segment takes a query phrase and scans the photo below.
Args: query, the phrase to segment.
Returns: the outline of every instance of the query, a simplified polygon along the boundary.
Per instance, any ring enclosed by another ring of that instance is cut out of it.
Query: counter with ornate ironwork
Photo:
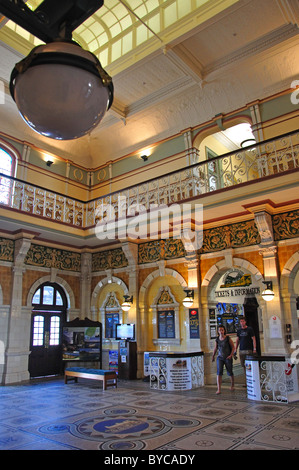
[[[154,389],[169,390],[187,390],[200,387],[204,385],[204,369],[203,352],[188,352],[184,353],[176,352],[149,352],[150,380],[150,387]]]
[[[245,361],[247,390],[247,397],[252,400],[272,402],[287,403],[291,401],[299,400],[298,385],[298,380],[297,365],[292,362],[287,356],[265,355],[266,356],[247,356]]]

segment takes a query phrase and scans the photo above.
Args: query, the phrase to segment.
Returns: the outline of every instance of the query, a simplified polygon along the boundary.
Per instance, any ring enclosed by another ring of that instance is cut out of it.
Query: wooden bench
[[[65,384],[70,380],[74,380],[77,382],[79,378],[83,378],[103,381],[103,390],[106,390],[108,386],[113,386],[117,387],[117,377],[116,372],[111,370],[93,369],[81,367],[70,367],[65,369],[64,378]]]

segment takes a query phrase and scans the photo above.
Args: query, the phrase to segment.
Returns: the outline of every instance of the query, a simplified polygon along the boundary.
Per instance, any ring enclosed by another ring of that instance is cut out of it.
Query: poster
[[[167,390],[188,390],[192,388],[191,369],[191,358],[167,358],[166,364],[167,372]]]
[[[198,309],[196,308],[192,309],[189,309],[189,325],[190,339],[197,339],[200,337],[199,332],[199,318]]]
[[[118,350],[109,350],[109,370],[118,370]]]
[[[247,391],[247,395],[248,399],[254,400],[258,400],[257,401],[261,400],[260,380],[259,369],[259,362],[257,361],[246,360],[245,363],[246,375]]]
[[[166,310],[164,311],[158,311],[158,337],[161,338],[175,338],[175,333],[174,310]]]
[[[119,322],[119,314],[117,313],[106,313],[105,318],[105,338],[114,338],[116,337],[116,333],[115,328],[116,330],[116,324],[120,323]]]
[[[271,339],[273,339],[278,338],[276,339],[282,338],[281,322],[280,318],[276,315],[272,315],[271,319],[270,317],[269,326],[270,333],[269,335]]]
[[[150,375],[150,363],[149,352],[144,352],[144,375],[145,377]]]

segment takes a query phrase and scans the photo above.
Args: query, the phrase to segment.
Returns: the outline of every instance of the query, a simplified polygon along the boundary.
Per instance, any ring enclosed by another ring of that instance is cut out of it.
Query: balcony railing
[[[43,218],[81,228],[92,228],[105,213],[109,219],[108,207],[113,213],[113,218],[118,219],[124,211],[131,207],[141,207],[146,210],[150,209],[152,205],[166,205],[177,204],[190,199],[219,190],[234,187],[240,184],[256,181],[262,178],[280,174],[299,168],[299,132],[297,131],[255,145],[208,160],[148,181],[87,202],[65,196],[0,173],[0,206],[5,206],[27,214],[43,217]]]

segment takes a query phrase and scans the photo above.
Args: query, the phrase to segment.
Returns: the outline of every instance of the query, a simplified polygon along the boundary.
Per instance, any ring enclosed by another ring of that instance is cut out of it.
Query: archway
[[[262,327],[262,320],[260,310],[264,303],[260,296],[261,289],[263,288],[263,277],[259,270],[251,263],[244,259],[227,256],[226,258],[218,262],[206,273],[202,282],[201,293],[202,302],[204,307],[207,329],[207,340],[212,340],[211,331],[217,331],[217,324],[221,321],[217,317],[217,305],[221,300],[229,305],[235,305],[236,317],[227,315],[226,320],[234,322],[234,329],[231,328],[231,333],[235,333],[238,325],[238,316],[243,314],[252,325],[258,338]],[[227,284],[222,289],[217,287],[222,283],[225,276],[227,280]],[[234,280],[232,275],[237,276],[239,272],[241,278]],[[210,311],[214,309],[216,313],[213,317]],[[246,279],[247,275],[251,277]]]
[[[31,335],[30,342],[29,373],[31,378],[44,376],[57,375],[62,372],[62,327],[66,320],[67,304],[67,298],[64,290],[58,283],[46,282],[37,287],[32,299]]]
[[[290,325],[288,333],[286,337],[287,345],[291,353],[292,347],[292,342],[299,339],[299,323],[297,311],[298,303],[299,283],[298,275],[299,277],[299,251],[293,254],[286,263],[282,270],[281,277],[281,296],[283,304],[284,317],[285,324]],[[297,281],[297,291],[295,289],[296,279]]]
[[[157,326],[158,322],[157,313],[153,305],[155,305],[154,297],[158,294],[160,287],[164,286],[168,286],[173,289],[177,286],[181,292],[177,292],[177,296],[181,295],[181,301],[185,296],[183,288],[187,288],[187,283],[181,274],[173,269],[160,266],[160,269],[153,272],[148,275],[143,282],[139,290],[138,328],[139,350],[146,351],[153,348],[153,338],[157,345]],[[174,343],[182,336],[179,327],[179,308],[176,313],[177,331]],[[148,297],[150,288],[155,283],[156,292],[151,302]],[[164,342],[161,339],[161,344]]]

